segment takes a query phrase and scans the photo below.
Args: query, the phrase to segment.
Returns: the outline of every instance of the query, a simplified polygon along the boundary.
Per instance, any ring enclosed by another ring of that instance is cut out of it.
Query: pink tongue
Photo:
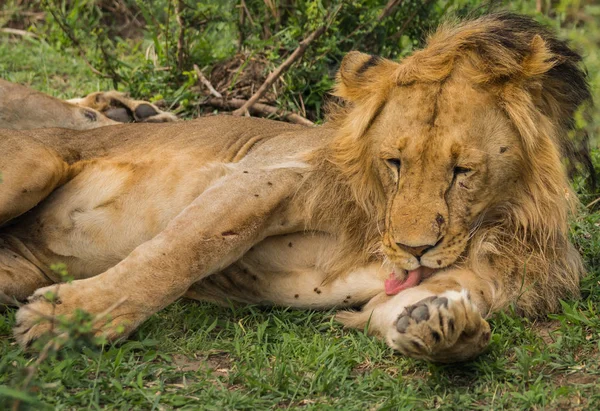
[[[402,281],[398,280],[394,272],[390,273],[389,278],[385,282],[385,290],[387,295],[397,295],[400,291],[416,286],[421,282],[423,278],[428,276],[434,271],[429,268],[422,266],[414,270],[408,271],[406,278]]]

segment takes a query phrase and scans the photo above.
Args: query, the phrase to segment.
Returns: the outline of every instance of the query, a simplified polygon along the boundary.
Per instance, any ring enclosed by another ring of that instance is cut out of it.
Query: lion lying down
[[[162,111],[149,102],[132,100],[123,94],[114,91],[93,93],[83,98],[64,101],[17,84],[0,79],[0,128],[20,129],[50,128],[55,127],[84,130],[122,123],[137,122],[168,122],[177,120],[174,115]]]
[[[2,186],[0,196],[0,290],[9,298],[30,301],[16,313],[15,338],[25,346],[52,328],[41,316],[72,314],[78,307],[96,315],[112,307],[111,318],[97,324],[110,339],[131,333],[145,319],[182,296],[218,302],[262,303],[311,308],[364,306],[361,311],[344,311],[337,317],[348,326],[368,328],[395,349],[411,357],[444,362],[466,360],[481,354],[491,338],[486,316],[513,303],[524,315],[539,316],[559,308],[559,299],[576,295],[583,270],[581,258],[569,241],[567,217],[575,199],[560,161],[575,109],[590,96],[577,54],[531,19],[508,14],[497,14],[456,25],[443,26],[430,38],[427,47],[398,63],[356,52],[348,53],[340,68],[336,93],[346,102],[325,126],[312,128],[253,118],[211,117],[183,123],[122,125],[83,132],[62,130],[0,131]],[[77,281],[57,287],[58,277],[48,267],[62,261]],[[58,300],[54,306],[43,295],[58,290]]]

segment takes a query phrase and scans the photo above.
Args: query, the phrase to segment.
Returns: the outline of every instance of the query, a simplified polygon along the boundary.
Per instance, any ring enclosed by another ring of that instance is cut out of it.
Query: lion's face
[[[370,141],[375,173],[383,188],[386,200],[385,229],[383,233],[384,250],[392,262],[405,270],[413,270],[419,267],[441,268],[454,264],[465,248],[471,231],[477,224],[477,220],[487,208],[510,195],[511,188],[520,173],[521,155],[520,143],[516,131],[491,94],[476,88],[460,78],[452,77],[444,83],[418,83],[394,88],[366,135]]]

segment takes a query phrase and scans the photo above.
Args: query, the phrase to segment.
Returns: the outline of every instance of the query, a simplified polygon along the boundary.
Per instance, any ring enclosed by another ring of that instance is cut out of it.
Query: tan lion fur
[[[529,20],[516,20],[523,26],[509,28],[498,15],[457,25],[447,24],[440,27],[429,39],[426,47],[397,64],[380,59],[359,76],[356,70],[373,57],[359,53],[351,53],[346,57],[338,75],[337,95],[346,101],[346,105],[334,108],[329,126],[337,129],[336,137],[320,151],[311,153],[309,160],[316,164],[315,177],[317,181],[308,200],[313,215],[343,228],[350,240],[339,250],[343,255],[372,254],[379,241],[379,229],[385,208],[380,184],[372,171],[371,141],[364,136],[385,103],[391,89],[416,83],[442,84],[452,75],[463,74],[476,85],[481,85],[493,94],[521,136],[523,165],[527,166],[522,181],[513,186],[515,196],[482,213],[473,229],[467,254],[473,262],[492,260],[494,265],[502,266],[507,277],[500,282],[513,289],[506,295],[514,295],[516,287],[523,293],[516,305],[530,317],[559,309],[558,299],[578,294],[579,277],[584,271],[580,258],[568,240],[568,216],[577,204],[577,200],[568,183],[560,155],[569,151],[571,118],[579,105],[590,97],[581,76],[567,76],[578,71],[579,57],[552,37],[548,45],[538,33],[528,30]],[[339,198],[349,198],[351,193],[359,207],[339,206]],[[550,48],[557,48],[563,55],[554,54]],[[505,38],[509,31],[515,38]],[[505,41],[515,42],[507,48]]]
[[[560,158],[575,152],[568,137],[575,110],[590,97],[578,55],[533,20],[509,14],[497,14],[470,21],[443,25],[430,38],[426,47],[398,63],[354,51],[342,61],[335,93],[343,100],[323,127],[309,128],[257,119],[213,117],[175,124],[125,125],[90,131],[42,130],[20,133],[0,130],[0,147],[15,158],[0,158],[4,181],[0,202],[0,234],[0,297],[22,299],[33,292],[30,303],[17,312],[16,339],[25,346],[50,329],[35,313],[69,315],[78,307],[97,315],[122,300],[103,327],[110,339],[132,332],[145,318],[182,296],[217,302],[259,303],[315,308],[364,306],[362,311],[344,311],[338,317],[345,325],[369,329],[395,349],[413,357],[446,362],[469,359],[481,353],[491,338],[486,316],[512,304],[526,316],[540,316],[559,308],[559,299],[577,295],[583,263],[568,238],[568,216],[577,203]],[[419,276],[415,286],[393,295],[385,295],[384,282],[391,271],[394,279]],[[76,282],[37,289],[59,280],[48,267],[59,260],[65,263]],[[48,291],[59,292],[60,304],[53,306],[43,298]]]

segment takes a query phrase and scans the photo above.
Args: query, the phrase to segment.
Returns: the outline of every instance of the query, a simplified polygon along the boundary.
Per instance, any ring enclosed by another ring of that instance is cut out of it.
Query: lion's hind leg
[[[38,289],[52,284],[53,280],[48,277],[38,266],[30,261],[35,259],[17,240],[11,237],[0,237],[0,305],[16,305],[16,303],[24,301]]]
[[[12,219],[28,211],[49,195],[56,187],[65,182],[69,174],[69,166],[57,152],[25,134],[12,130],[0,130],[0,178],[0,226]]]

